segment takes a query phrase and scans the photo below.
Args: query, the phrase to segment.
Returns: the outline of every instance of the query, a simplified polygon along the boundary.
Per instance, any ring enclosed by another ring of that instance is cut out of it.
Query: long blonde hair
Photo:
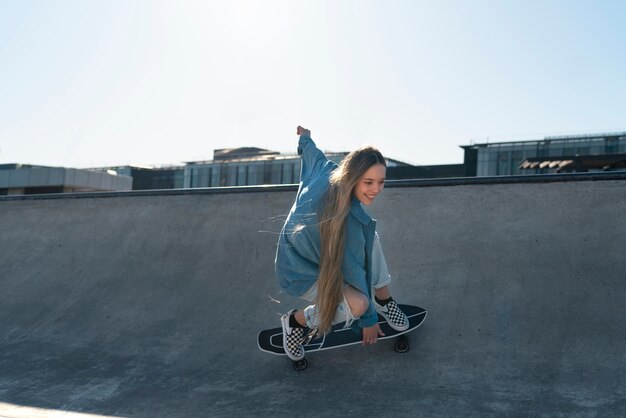
[[[366,146],[353,151],[344,158],[339,166],[332,174],[330,178],[330,186],[323,201],[324,206],[320,213],[320,236],[321,240],[320,269],[318,280],[318,291],[316,302],[320,323],[317,332],[324,333],[330,329],[336,311],[343,298],[344,277],[341,270],[343,262],[346,237],[346,221],[351,205],[353,191],[358,182],[368,169],[377,164],[382,164],[386,166],[386,162],[380,151],[370,146]]]

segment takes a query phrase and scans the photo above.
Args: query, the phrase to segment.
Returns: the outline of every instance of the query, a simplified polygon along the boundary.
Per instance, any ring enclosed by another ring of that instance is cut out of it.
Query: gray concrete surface
[[[430,314],[423,327],[411,334],[412,346],[408,354],[395,354],[388,340],[367,348],[358,346],[311,355],[309,369],[297,374],[287,359],[259,352],[255,339],[259,329],[278,325],[278,314],[301,303],[280,293],[272,271],[276,237],[295,192],[290,188],[233,193],[157,194],[39,200],[0,200],[0,416],[16,417],[109,416],[140,417],[302,416],[547,417],[626,417],[626,257],[626,180],[471,185],[388,188],[372,208],[394,280],[393,290],[398,301],[426,306]]]

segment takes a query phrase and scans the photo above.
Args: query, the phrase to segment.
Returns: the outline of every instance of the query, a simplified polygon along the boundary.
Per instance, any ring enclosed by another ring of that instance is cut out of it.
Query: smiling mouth
[[[373,200],[376,196],[377,195],[372,195],[374,196],[366,194],[364,195],[369,199]]]

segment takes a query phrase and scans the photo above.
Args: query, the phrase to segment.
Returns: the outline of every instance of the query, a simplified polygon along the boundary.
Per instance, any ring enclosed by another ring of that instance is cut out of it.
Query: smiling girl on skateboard
[[[349,153],[338,166],[327,158],[315,145],[308,130],[298,126],[299,143],[298,152],[302,159],[301,182],[296,198],[280,234],[275,263],[279,284],[289,294],[314,303],[301,310],[292,310],[281,317],[285,353],[294,361],[304,358],[303,343],[307,337],[306,327],[321,334],[327,332],[332,324],[345,321],[345,327],[362,328],[363,344],[374,344],[383,334],[377,322],[377,312],[386,319],[391,327],[400,331],[406,330],[409,325],[407,318],[390,295],[388,287],[391,280],[376,231],[376,223],[366,212],[362,206],[369,206],[383,189],[386,175],[386,161],[378,150],[372,147],[363,147]],[[372,286],[375,294],[372,302]]]

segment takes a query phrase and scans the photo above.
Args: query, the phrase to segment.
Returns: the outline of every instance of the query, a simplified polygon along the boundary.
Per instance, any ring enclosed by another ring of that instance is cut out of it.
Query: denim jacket
[[[302,158],[301,181],[296,198],[279,236],[275,267],[280,286],[291,296],[301,296],[314,285],[319,276],[320,248],[321,244],[318,217],[320,203],[329,187],[329,179],[331,174],[338,166],[326,157],[309,136],[301,136],[299,140],[298,153]],[[371,299],[371,256],[376,226],[376,222],[366,213],[358,199],[353,196],[351,207],[346,219],[346,239],[342,269],[345,282],[351,285]],[[355,324],[360,328],[373,326],[377,321],[377,314],[371,301],[368,309]]]

